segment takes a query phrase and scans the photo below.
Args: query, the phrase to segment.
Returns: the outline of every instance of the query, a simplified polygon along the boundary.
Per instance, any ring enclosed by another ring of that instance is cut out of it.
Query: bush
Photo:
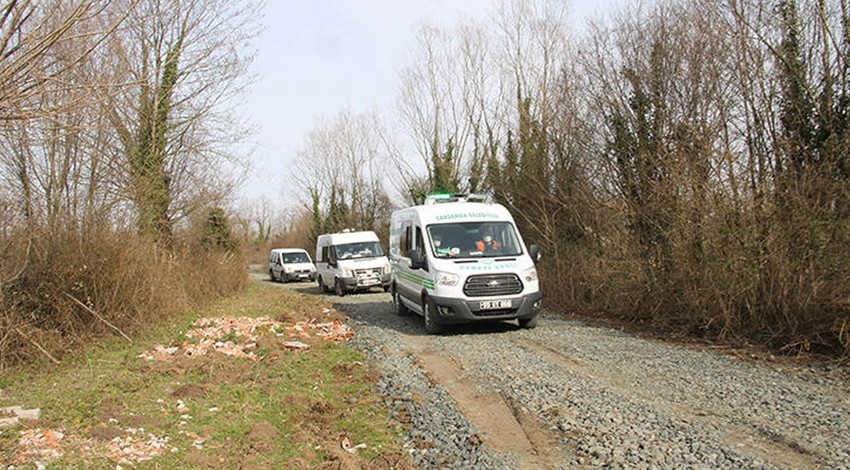
[[[165,250],[131,233],[105,230],[81,234],[73,230],[39,230],[26,237],[9,238],[0,299],[0,325],[5,333],[0,341],[0,368],[43,355],[58,357],[81,348],[94,337],[118,333],[108,323],[127,334],[163,318],[202,304],[244,287],[248,282],[242,257],[234,252],[207,252],[185,249]]]

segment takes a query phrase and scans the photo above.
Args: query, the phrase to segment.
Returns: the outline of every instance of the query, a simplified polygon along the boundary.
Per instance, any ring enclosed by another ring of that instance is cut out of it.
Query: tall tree
[[[128,19],[128,26],[111,43],[111,51],[123,68],[123,75],[116,73],[116,78],[132,85],[125,92],[114,96],[108,102],[107,115],[118,137],[126,160],[126,184],[136,209],[139,232],[169,244],[173,223],[193,212],[223,199],[238,182],[239,157],[229,153],[229,148],[245,134],[229,107],[246,81],[246,68],[253,55],[248,43],[257,32],[258,1],[246,0],[234,3],[215,0],[152,0],[141,2]]]

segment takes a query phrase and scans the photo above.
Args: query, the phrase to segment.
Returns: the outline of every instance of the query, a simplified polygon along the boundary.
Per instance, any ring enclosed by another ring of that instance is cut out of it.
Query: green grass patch
[[[144,448],[147,443],[159,448],[152,459],[135,463],[138,468],[233,468],[244,467],[285,468],[316,465],[327,460],[347,460],[356,467],[383,453],[399,454],[394,427],[389,425],[386,411],[373,391],[374,375],[360,354],[335,343],[265,332],[252,350],[261,360],[211,353],[195,357],[177,355],[169,360],[152,361],[139,357],[159,344],[166,348],[199,341],[185,337],[197,319],[219,317],[269,317],[282,323],[282,328],[301,320],[324,321],[328,313],[317,299],[268,286],[253,286],[240,294],[223,300],[207,309],[164,320],[142,337],[137,335],[131,344],[119,338],[107,340],[60,365],[42,364],[6,371],[0,378],[0,405],[41,409],[41,418],[0,431],[0,464],[16,464],[23,451],[18,439],[22,431],[35,428],[59,431],[65,436],[58,442],[63,456],[50,462],[50,468],[113,467],[121,461],[114,450],[120,440]],[[305,351],[285,350],[280,343],[287,340],[307,341],[312,347]],[[340,449],[343,438],[353,445],[365,443],[368,447],[353,455]],[[233,332],[223,334],[221,340],[243,345],[245,340]]]

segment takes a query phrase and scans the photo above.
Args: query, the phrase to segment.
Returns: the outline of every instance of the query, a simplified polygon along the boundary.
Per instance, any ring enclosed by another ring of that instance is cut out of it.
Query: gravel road
[[[397,420],[405,427],[404,444],[420,468],[731,468],[817,468],[850,469],[850,386],[846,369],[794,368],[776,362],[746,361],[711,351],[638,338],[620,332],[545,316],[535,330],[523,330],[510,323],[450,327],[444,336],[426,336],[419,316],[398,317],[393,314],[389,294],[367,293],[342,297],[324,296],[350,317],[357,334],[352,345],[371,359],[382,374],[377,387]],[[320,296],[315,285],[289,284],[285,287]]]

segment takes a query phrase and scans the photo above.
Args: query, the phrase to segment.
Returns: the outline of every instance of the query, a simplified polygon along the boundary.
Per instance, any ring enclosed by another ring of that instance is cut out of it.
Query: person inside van
[[[498,241],[494,239],[490,231],[488,230],[481,239],[476,242],[476,246],[478,250],[482,252],[493,251],[497,251],[501,249],[501,245]]]
[[[443,243],[443,233],[434,233],[432,238],[434,249],[434,251],[437,256],[449,256],[451,251],[450,247],[446,244]]]

